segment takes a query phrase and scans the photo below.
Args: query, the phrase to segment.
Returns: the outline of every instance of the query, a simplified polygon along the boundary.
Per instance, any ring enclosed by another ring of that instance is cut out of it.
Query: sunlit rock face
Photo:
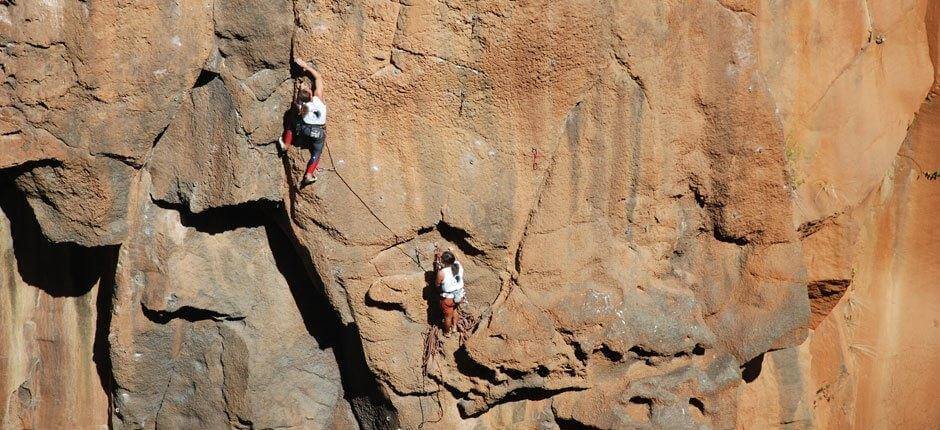
[[[789,425],[852,427],[878,422],[915,423],[913,408],[870,415],[892,391],[884,370],[857,363],[859,351],[896,351],[916,338],[890,335],[898,310],[855,316],[857,308],[878,309],[900,296],[883,285],[928,280],[883,256],[930,248],[904,239],[912,226],[929,231],[930,185],[906,159],[932,166],[930,102],[923,102],[932,82],[935,5],[925,0],[804,3],[754,0],[659,3],[636,1],[213,1],[131,2],[52,0],[0,4],[0,65],[7,74],[0,101],[3,255],[0,341],[4,341],[0,419],[7,427],[222,428],[506,428],[720,428]],[[304,58],[322,71],[330,117],[319,182],[299,187],[309,148],[293,147],[280,159],[275,148],[299,73],[290,57]],[[480,323],[464,342],[449,336],[424,372],[425,333],[440,318],[430,272],[434,246],[453,248],[467,271],[469,308]],[[857,323],[886,335],[861,341]]]

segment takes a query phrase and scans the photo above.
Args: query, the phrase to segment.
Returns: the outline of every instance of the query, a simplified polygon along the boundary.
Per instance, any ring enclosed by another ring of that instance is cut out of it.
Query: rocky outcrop
[[[272,428],[302,426],[337,428],[354,424],[349,405],[344,399],[339,368],[330,346],[333,329],[327,309],[318,305],[313,284],[297,259],[291,244],[275,224],[263,221],[264,212],[248,209],[228,209],[232,214],[194,215],[160,207],[143,197],[130,215],[134,233],[123,247],[117,265],[115,311],[110,330],[111,350],[115,383],[114,398],[115,428],[136,428],[153,426],[175,428],[228,426]],[[144,173],[142,188],[149,189],[149,175]],[[235,224],[219,225],[221,219],[233,219]]]
[[[0,4],[0,67],[8,74],[0,104],[4,214],[3,287],[0,339],[11,352],[0,366],[0,419],[7,427],[224,428],[450,428],[460,426],[535,428],[714,428],[872,424],[887,416],[866,416],[886,396],[888,365],[874,371],[852,358],[867,348],[852,339],[860,285],[881,285],[882,272],[906,281],[909,268],[883,269],[876,226],[896,226],[898,239],[933,206],[927,194],[916,194],[920,210],[910,214],[898,154],[931,163],[927,124],[909,127],[929,87],[932,67],[924,21],[929,2],[865,0],[816,5],[762,1],[639,2],[295,1],[53,2]],[[291,55],[313,60],[325,76],[330,122],[320,181],[306,188],[297,186],[309,153],[294,147],[281,159],[274,149],[299,72],[290,66]],[[429,265],[435,245],[453,247],[466,267],[471,313],[479,322],[467,339],[447,338],[424,370],[425,334],[439,318]],[[900,211],[885,219],[875,207],[887,200]],[[877,320],[897,330],[897,312]],[[897,297],[873,295],[869,308]],[[63,359],[76,369],[48,366]]]
[[[45,239],[25,199],[10,189],[8,181],[0,192],[0,259],[3,269],[0,273],[0,325],[0,358],[0,428],[92,428],[107,425],[111,366],[106,338],[117,251],[115,247],[86,248],[71,244],[54,244]]]

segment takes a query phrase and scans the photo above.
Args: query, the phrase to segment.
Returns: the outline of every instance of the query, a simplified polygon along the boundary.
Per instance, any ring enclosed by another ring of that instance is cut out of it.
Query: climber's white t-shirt
[[[327,110],[325,105],[319,97],[314,96],[311,101],[304,103],[307,113],[302,117],[303,122],[313,125],[325,125],[326,121],[326,116]]]
[[[462,302],[464,295],[464,275],[463,265],[459,265],[458,273],[454,274],[451,265],[442,269],[444,277],[441,287],[442,290],[441,297],[446,298],[450,298],[457,302]]]

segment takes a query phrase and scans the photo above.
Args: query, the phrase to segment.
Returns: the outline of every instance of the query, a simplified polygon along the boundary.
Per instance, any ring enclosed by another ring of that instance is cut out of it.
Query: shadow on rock
[[[113,274],[119,246],[86,247],[72,243],[53,243],[45,237],[35,216],[24,195],[15,188],[11,181],[4,180],[0,187],[0,208],[9,220],[15,258],[17,262],[17,271],[24,282],[41,290],[53,297],[77,297],[85,295],[91,288],[95,286],[105,273]]]
[[[434,270],[424,272],[425,286],[422,292],[422,296],[426,302],[427,306],[426,317],[427,318],[426,323],[429,325],[437,325],[443,329],[442,323],[443,315],[440,305],[440,298],[438,293],[438,289],[435,284],[436,278],[436,274]]]

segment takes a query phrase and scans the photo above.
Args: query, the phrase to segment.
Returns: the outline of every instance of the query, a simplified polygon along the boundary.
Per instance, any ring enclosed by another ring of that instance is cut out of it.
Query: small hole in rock
[[[747,362],[742,366],[742,377],[746,383],[750,383],[757,379],[761,372],[764,354],[760,354]]]
[[[704,415],[705,413],[705,408],[704,403],[700,399],[693,397],[689,399],[689,404],[694,407],[694,409]]]

